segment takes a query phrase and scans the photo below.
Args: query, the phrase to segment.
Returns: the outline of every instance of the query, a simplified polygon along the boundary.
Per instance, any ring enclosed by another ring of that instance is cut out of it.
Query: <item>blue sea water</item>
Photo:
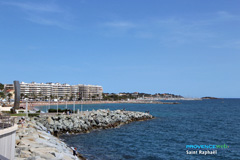
[[[204,159],[211,160],[219,160],[223,159],[232,160],[240,159],[240,99],[218,99],[216,100],[188,101],[178,101],[182,104],[169,105],[165,104],[107,104],[83,105],[84,110],[100,109],[107,108],[111,110],[126,108],[126,110],[135,111],[144,111],[149,110],[156,118],[152,120],[135,122],[113,129],[101,130],[93,131],[87,134],[65,135],[60,137],[70,146],[77,147],[77,150],[85,157],[90,160],[152,160],[171,159],[175,160],[184,159],[192,159],[200,160]],[[186,149],[186,145],[225,145],[229,146],[229,148],[217,149],[217,155],[192,155],[186,154],[186,150],[198,150],[196,149]],[[68,107],[73,108],[70,104]],[[79,104],[76,108],[80,108]],[[40,108],[44,110],[44,106]],[[66,106],[60,106],[63,108]]]

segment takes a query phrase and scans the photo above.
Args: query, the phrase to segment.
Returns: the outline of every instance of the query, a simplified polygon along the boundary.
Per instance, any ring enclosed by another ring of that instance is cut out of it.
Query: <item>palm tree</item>
[[[38,98],[42,100],[42,96],[43,96],[42,92],[39,92],[38,94]]]
[[[9,105],[10,103],[11,97],[13,96],[12,93],[8,93],[8,96],[7,94],[9,101]]]
[[[22,92],[20,95],[22,100],[23,100],[24,96],[24,94]]]
[[[68,98],[68,94],[65,95],[66,100],[66,102]]]
[[[67,110],[67,106],[68,94],[65,95],[66,99],[66,108]]]

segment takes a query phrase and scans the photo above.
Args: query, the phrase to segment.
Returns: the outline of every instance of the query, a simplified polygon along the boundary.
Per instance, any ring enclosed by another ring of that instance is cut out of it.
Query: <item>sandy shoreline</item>
[[[120,100],[122,101],[75,101],[75,104],[116,104],[120,103],[131,104],[129,103],[138,104],[179,104],[179,102],[165,102],[150,100],[134,100],[124,101]],[[50,102],[52,103],[46,102],[28,102],[28,109],[30,110],[34,110],[34,107],[39,106],[37,107],[42,106],[62,105],[66,105],[66,102]],[[25,108],[26,104],[26,102],[21,102],[19,106]],[[69,101],[68,100],[67,105],[71,105],[74,104],[74,101]]]
[[[60,105],[64,105],[67,103],[65,102],[50,102],[52,103],[46,102],[28,102],[28,108],[29,110],[33,110],[35,108],[33,107],[39,106],[41,106],[58,105],[56,104]],[[76,101],[75,104],[109,104],[124,103],[133,103],[129,101]],[[25,109],[26,103],[27,102],[21,102],[20,105],[20,107],[24,107]],[[67,104],[70,105],[75,103],[72,101],[68,101]]]

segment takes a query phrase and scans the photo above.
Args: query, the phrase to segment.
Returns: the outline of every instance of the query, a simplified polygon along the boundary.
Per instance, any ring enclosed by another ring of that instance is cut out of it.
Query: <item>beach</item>
[[[34,107],[45,106],[49,106],[64,105],[83,104],[127,104],[131,103],[136,104],[177,104],[180,102],[172,102],[173,101],[171,98],[170,100],[171,102],[168,102],[167,102],[166,98],[164,102],[160,101],[153,100],[149,99],[151,100],[128,100],[110,101],[74,101],[76,102],[72,101],[62,102],[46,102],[40,101],[42,102],[36,101],[28,102],[28,109],[30,110],[34,110]],[[26,108],[26,102],[22,102],[20,103],[20,107]],[[174,98],[174,101],[179,100]],[[180,99],[183,100],[188,100],[190,99]],[[190,100],[195,100],[196,99],[192,99]]]

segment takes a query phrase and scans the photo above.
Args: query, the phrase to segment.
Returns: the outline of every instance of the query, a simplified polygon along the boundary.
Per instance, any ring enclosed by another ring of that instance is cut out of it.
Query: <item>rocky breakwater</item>
[[[16,133],[15,160],[43,160],[47,159],[58,160],[64,160],[83,159],[81,158],[75,157],[72,155],[72,151],[65,143],[61,141],[57,138],[50,134],[46,132],[48,130],[42,124],[34,120],[37,118],[32,118],[30,119],[26,119],[24,125],[23,123],[23,127],[20,123],[18,131]]]
[[[84,114],[65,115],[51,116],[43,116],[36,119],[39,122],[45,127],[52,133],[56,136],[63,133],[85,133],[95,129],[102,129],[113,128],[123,124],[126,124],[134,121],[138,121],[151,119],[154,117],[148,113],[138,112],[129,111],[117,110],[113,111],[107,110],[98,110],[94,111],[84,112]]]

